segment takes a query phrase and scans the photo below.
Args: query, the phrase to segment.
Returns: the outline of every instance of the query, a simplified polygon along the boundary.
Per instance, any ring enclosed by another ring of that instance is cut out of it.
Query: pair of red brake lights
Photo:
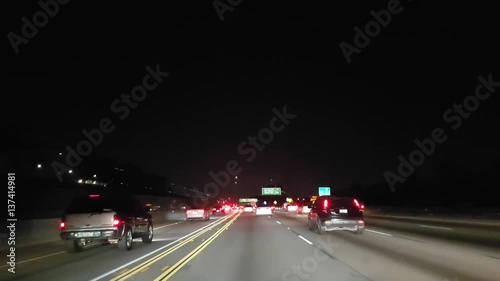
[[[115,217],[113,221],[113,226],[120,226],[123,222],[123,221]],[[61,230],[65,229],[66,225],[64,221],[61,221],[59,227]]]
[[[362,203],[361,205],[357,199],[353,199],[353,202],[356,207],[363,210],[365,209],[365,207]],[[329,207],[329,200],[327,199],[326,198],[323,202],[323,207],[324,209],[328,209]]]

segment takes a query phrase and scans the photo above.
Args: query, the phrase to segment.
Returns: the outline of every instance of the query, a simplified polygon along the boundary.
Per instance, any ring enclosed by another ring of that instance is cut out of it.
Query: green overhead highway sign
[[[240,198],[239,201],[241,203],[247,203],[255,202],[259,201],[255,198]]]
[[[319,196],[329,196],[331,195],[330,188],[331,187],[319,187]]]
[[[279,187],[263,187],[262,190],[262,195],[281,195],[281,188]]]

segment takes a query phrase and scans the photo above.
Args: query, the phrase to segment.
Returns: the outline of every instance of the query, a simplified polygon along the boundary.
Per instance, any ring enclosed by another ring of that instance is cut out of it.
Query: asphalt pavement
[[[17,250],[16,274],[9,273],[6,266],[0,267],[0,280],[93,280],[119,280],[230,281],[246,281],[325,280],[356,281],[360,280],[389,281],[413,280],[424,281],[461,281],[500,280],[500,251],[494,247],[427,235],[408,228],[398,229],[367,221],[367,231],[362,235],[345,232],[335,232],[322,235],[309,231],[307,227],[307,215],[299,215],[292,213],[275,213],[271,216],[256,216],[252,213],[235,212],[226,216],[213,216],[210,221],[194,221],[156,226],[154,242],[150,244],[143,244],[138,238],[131,251],[119,251],[115,245],[96,245],[75,254],[65,253],[63,243],[52,243]],[[436,228],[432,230],[453,234],[453,230]],[[414,224],[415,229],[424,228]]]

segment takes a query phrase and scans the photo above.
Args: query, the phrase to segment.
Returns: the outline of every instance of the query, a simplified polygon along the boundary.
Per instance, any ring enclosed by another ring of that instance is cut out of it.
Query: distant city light
[[[92,184],[96,185],[96,181],[93,181]]]
[[[235,181],[235,184],[237,184],[237,181]]]
[[[83,179],[79,179],[78,182],[78,183],[82,184],[80,183],[83,183]]]
[[[60,156],[63,154],[60,152],[59,155]]]
[[[94,178],[97,177],[97,174],[94,174],[93,176]]]
[[[73,170],[69,170],[68,173],[71,174],[73,173]]]
[[[37,168],[40,168],[38,169],[42,168],[42,164],[37,164]]]
[[[238,179],[238,176],[235,176],[236,179]]]

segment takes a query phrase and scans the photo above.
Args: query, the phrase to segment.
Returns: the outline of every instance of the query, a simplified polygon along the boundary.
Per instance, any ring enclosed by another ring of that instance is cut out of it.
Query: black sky
[[[431,177],[441,162],[456,162],[465,172],[478,173],[498,156],[498,97],[492,95],[457,131],[452,132],[442,118],[444,111],[474,92],[478,76],[493,73],[494,80],[500,80],[498,73],[498,21],[493,6],[474,6],[470,3],[436,4],[429,1],[401,2],[404,8],[379,35],[348,65],[338,46],[343,41],[352,44],[355,26],[363,27],[372,18],[368,12],[386,7],[388,1],[329,5],[305,2],[244,1],[220,22],[210,0],[186,3],[162,4],[123,3],[110,5],[70,2],[15,55],[5,36],[6,54],[2,121],[12,134],[45,141],[53,148],[75,145],[82,138],[81,130],[96,128],[101,118],[112,117],[117,127],[93,153],[137,164],[145,170],[171,177],[176,182],[200,187],[210,180],[208,172],[222,170],[229,159],[245,163],[245,157],[238,154],[237,145],[266,126],[273,115],[272,109],[287,106],[289,112],[298,115],[252,162],[244,164],[239,189],[231,190],[240,195],[256,191],[272,177],[295,192],[308,194],[322,183],[345,187],[354,182],[364,184],[384,181],[383,172],[397,168],[397,155],[406,155],[414,148],[413,139],[426,138],[435,127],[445,127],[450,137],[418,171],[422,175]],[[147,65],[156,66],[171,73],[123,122],[109,109],[112,102],[141,82]],[[20,34],[22,16],[31,17],[39,8],[34,0],[10,9],[6,30]]]

